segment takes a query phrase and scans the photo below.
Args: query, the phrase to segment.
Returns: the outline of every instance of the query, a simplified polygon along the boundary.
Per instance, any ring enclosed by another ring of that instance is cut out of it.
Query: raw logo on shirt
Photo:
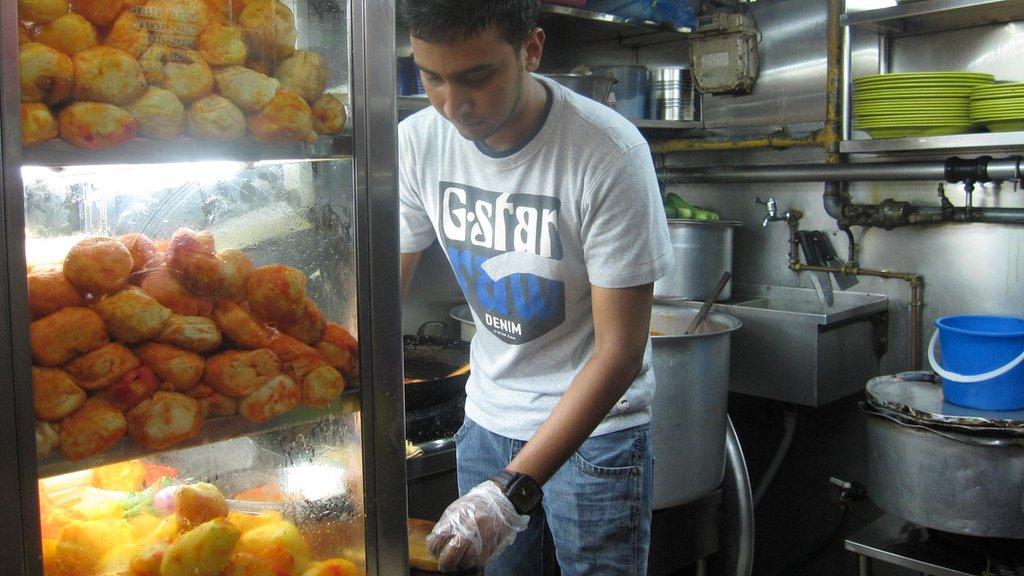
[[[490,332],[509,344],[523,344],[544,335],[564,321],[564,282],[531,273],[515,273],[494,279],[481,267],[488,259],[510,252],[523,252],[558,261],[563,257],[558,228],[559,198],[521,193],[498,193],[460,184],[440,182],[440,223],[442,241],[458,282],[471,306]]]

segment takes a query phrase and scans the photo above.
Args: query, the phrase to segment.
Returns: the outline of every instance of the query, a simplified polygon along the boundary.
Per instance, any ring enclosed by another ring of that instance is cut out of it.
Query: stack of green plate
[[[891,138],[954,134],[969,131],[973,125],[970,113],[970,96],[975,88],[993,85],[994,77],[988,74],[960,72],[918,72],[868,76],[854,79],[853,113],[857,117],[853,128],[868,132],[873,138]]]
[[[973,122],[983,125],[992,131],[1009,131],[1024,130],[1024,83],[1007,83],[981,87],[973,89],[970,99],[970,117]]]

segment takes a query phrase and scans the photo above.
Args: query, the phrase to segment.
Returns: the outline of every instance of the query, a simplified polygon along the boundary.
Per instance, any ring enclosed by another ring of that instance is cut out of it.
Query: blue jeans
[[[504,552],[489,562],[485,569],[486,576],[541,576],[543,568],[543,543],[545,522],[550,527],[559,566],[564,576],[642,576],[646,574],[650,537],[651,503],[653,487],[653,459],[649,426],[645,425],[589,438],[543,487],[542,509],[531,515],[528,527]],[[496,435],[467,418],[456,436],[459,492],[464,494],[508,465],[527,442]]]

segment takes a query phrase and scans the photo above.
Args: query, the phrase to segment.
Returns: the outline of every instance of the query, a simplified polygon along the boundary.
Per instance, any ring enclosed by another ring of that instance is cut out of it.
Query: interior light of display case
[[[847,12],[855,12],[893,7],[897,5],[897,0],[846,0],[846,8]]]
[[[217,161],[205,162],[156,164],[150,165],[109,165],[66,167],[58,169],[36,166],[25,166],[22,170],[23,180],[26,186],[36,183],[43,183],[56,177],[65,180],[87,177],[96,189],[117,193],[132,191],[145,194],[191,182],[201,185],[208,185],[233,179],[247,167],[244,162]]]
[[[282,491],[288,494],[298,495],[310,501],[317,501],[334,496],[346,494],[346,475],[344,467],[313,464],[300,464],[285,469],[284,485],[282,487]]]

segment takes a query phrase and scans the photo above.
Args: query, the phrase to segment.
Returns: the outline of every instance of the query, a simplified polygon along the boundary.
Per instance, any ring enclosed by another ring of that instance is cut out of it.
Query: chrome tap
[[[786,216],[779,216],[777,202],[773,197],[769,197],[767,201],[764,200],[759,197],[755,197],[756,203],[764,205],[766,208],[766,214],[762,222],[762,227],[766,228],[769,223],[775,221],[786,220]]]

